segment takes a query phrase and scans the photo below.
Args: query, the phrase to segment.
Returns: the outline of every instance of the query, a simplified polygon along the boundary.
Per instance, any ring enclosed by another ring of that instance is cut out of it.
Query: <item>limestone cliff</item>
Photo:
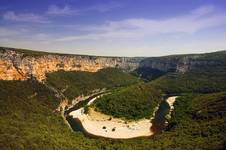
[[[125,70],[133,70],[138,67],[139,63],[142,58],[136,58],[114,57],[105,57],[93,56],[71,55],[56,54],[46,53],[41,53],[35,52],[34,56],[31,51],[30,53],[27,51],[9,48],[0,48],[0,80],[25,80],[29,78],[35,78],[40,81],[44,80],[46,76],[44,75],[47,73],[56,71],[60,70],[69,71],[82,71],[95,72],[103,68],[112,67],[116,67],[121,68]]]
[[[175,72],[184,73],[188,71],[202,70],[205,69],[205,70],[212,69],[226,69],[226,51],[220,51],[218,52],[202,54],[182,55],[176,55],[160,57],[147,58],[141,61],[139,65],[139,68],[145,68],[156,69],[165,72]]]
[[[106,57],[96,56],[74,55],[58,54],[32,51],[9,48],[0,47],[0,80],[25,80],[29,78],[35,78],[39,81],[43,81],[46,77],[45,74],[51,72],[62,70],[67,71],[82,71],[95,72],[103,68],[111,67],[115,67],[120,68],[127,71],[140,70],[141,74],[145,71],[149,70],[148,73],[152,73],[157,71],[164,72],[175,72],[184,73],[190,70],[195,70],[215,68],[226,69],[226,51],[222,51],[213,53],[200,54],[186,55],[176,55],[160,57],[140,58],[142,57]]]

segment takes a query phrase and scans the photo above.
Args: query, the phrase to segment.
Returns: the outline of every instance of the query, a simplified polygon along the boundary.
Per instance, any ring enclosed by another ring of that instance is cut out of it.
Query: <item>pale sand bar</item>
[[[170,107],[170,112],[173,111],[174,107],[174,102],[175,104],[176,98],[179,96],[172,96],[174,97],[170,97],[165,101],[168,103]]]

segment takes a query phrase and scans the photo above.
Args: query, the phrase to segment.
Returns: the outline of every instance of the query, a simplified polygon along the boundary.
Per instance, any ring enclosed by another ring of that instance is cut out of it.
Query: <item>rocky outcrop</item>
[[[165,72],[175,72],[184,73],[188,71],[196,70],[200,70],[217,69],[226,69],[226,51],[222,51],[222,52],[209,53],[205,54],[181,55],[169,56],[161,57],[147,58],[141,61],[139,67],[140,68],[145,68],[156,69]]]
[[[146,68],[155,69],[165,72],[169,72],[167,71],[173,70],[175,71],[177,66],[178,60],[177,58],[158,57],[154,57],[152,58],[147,58],[141,61],[140,65],[138,66],[141,68]]]
[[[45,74],[51,72],[62,70],[67,71],[82,71],[95,72],[102,68],[113,67],[121,68],[128,71],[133,70],[138,67],[139,63],[142,58],[136,58],[114,57],[109,57],[87,56],[72,55],[52,54],[49,53],[37,55],[27,55],[28,52],[25,52],[13,49],[7,48],[0,48],[0,80],[25,80],[29,78],[35,78],[39,81],[43,81],[46,77]]]
[[[126,57],[106,57],[96,56],[74,55],[57,54],[31,51],[8,48],[0,48],[0,80],[25,80],[29,78],[34,78],[39,81],[43,81],[46,77],[46,73],[62,70],[67,71],[82,71],[95,72],[103,68],[111,67],[115,67],[120,68],[126,71],[141,70],[141,74],[149,69],[149,72],[157,72],[163,74],[163,72],[175,72],[184,73],[190,70],[196,70],[214,68],[214,69],[218,68],[225,69],[226,67],[226,51],[205,54],[185,55],[176,55],[160,57],[143,58],[137,57],[132,58]]]

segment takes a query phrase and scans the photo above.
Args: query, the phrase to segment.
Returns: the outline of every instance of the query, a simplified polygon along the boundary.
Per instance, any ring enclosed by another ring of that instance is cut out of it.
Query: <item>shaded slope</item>
[[[157,88],[162,89],[164,93],[169,94],[177,94],[193,92],[200,93],[211,93],[215,92],[224,91],[226,90],[226,70],[219,71],[217,70],[215,71],[196,71],[188,72],[183,74],[177,73],[169,73],[149,83],[151,85]]]
[[[226,51],[219,51],[217,52],[200,54],[196,54],[178,55],[174,55],[159,57],[152,57],[143,59],[140,63],[138,68],[133,72],[139,76],[147,80],[152,80],[170,72],[184,73],[189,72],[204,71],[208,71],[212,70],[213,71],[219,71],[226,70]]]
[[[47,78],[46,82],[52,86],[56,87],[58,90],[63,91],[64,95],[71,99],[75,98],[75,97],[80,95],[85,94],[85,95],[96,89],[118,87],[130,85],[135,83],[140,82],[137,78],[119,69],[111,68],[107,68],[99,71],[95,73],[77,71],[79,72],[67,72],[61,71],[48,74],[47,73]]]

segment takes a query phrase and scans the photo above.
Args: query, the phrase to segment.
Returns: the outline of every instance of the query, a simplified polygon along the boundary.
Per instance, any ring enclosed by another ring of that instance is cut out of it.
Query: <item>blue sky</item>
[[[43,1],[37,0],[0,0],[0,45],[4,46],[42,50],[53,52],[81,54],[117,56],[157,56],[174,54],[193,53],[208,52],[226,49],[226,0],[47,0]]]

